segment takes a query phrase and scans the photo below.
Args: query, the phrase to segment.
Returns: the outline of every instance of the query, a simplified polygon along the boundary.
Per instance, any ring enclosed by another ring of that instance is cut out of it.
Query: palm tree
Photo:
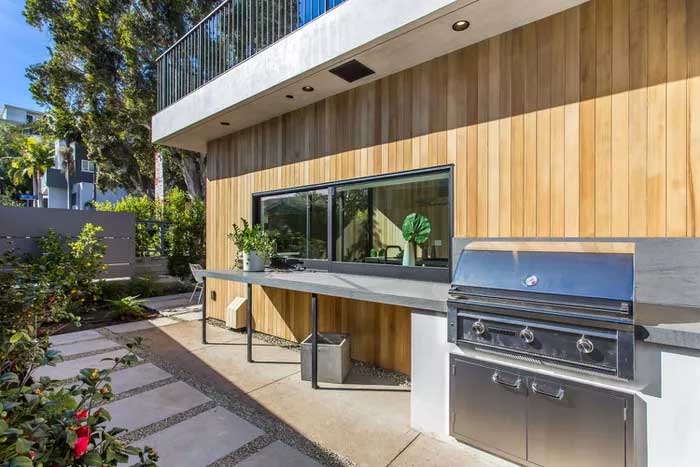
[[[41,189],[40,184],[40,178],[53,163],[53,151],[51,146],[42,142],[37,137],[28,137],[21,141],[19,155],[11,160],[8,172],[14,184],[20,184],[24,178],[30,178],[32,181],[32,189],[35,196],[34,206],[40,206]]]
[[[64,146],[59,149],[61,157],[61,167],[66,179],[67,193],[67,208],[71,210],[71,197],[72,191],[70,183],[70,179],[71,175],[75,172],[75,162],[74,151],[71,146]]]

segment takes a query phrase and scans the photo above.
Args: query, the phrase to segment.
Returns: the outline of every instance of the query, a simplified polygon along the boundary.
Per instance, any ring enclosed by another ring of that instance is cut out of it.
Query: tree
[[[31,180],[24,177],[18,185],[13,180],[10,167],[12,160],[21,155],[22,143],[25,137],[22,133],[22,127],[14,124],[0,122],[0,205],[18,205],[16,198],[18,193],[27,192],[31,189]]]
[[[72,187],[70,182],[71,178],[75,171],[75,164],[74,150],[70,145],[60,147],[59,153],[61,157],[61,170],[64,174],[66,181],[67,202],[66,206],[68,210],[72,208],[71,203]]]
[[[102,188],[113,188],[120,185],[137,194],[152,193],[154,181],[154,154],[160,150],[164,156],[164,169],[169,186],[184,185],[191,197],[202,197],[204,193],[204,158],[197,153],[153,145],[150,140],[150,119],[156,111],[156,58],[216,5],[221,0],[202,0],[182,1],[160,0],[27,0],[24,13],[29,24],[49,31],[52,37],[49,60],[28,68],[27,75],[31,81],[30,88],[37,102],[50,106],[49,130],[53,137],[74,141],[78,135],[86,145],[90,156],[100,167],[100,184]]]
[[[21,184],[24,179],[30,179],[32,183],[32,191],[35,196],[34,205],[41,206],[41,195],[40,178],[53,163],[53,150],[51,146],[43,142],[36,137],[31,136],[23,139],[21,143],[19,153],[10,162],[8,173],[15,185]]]

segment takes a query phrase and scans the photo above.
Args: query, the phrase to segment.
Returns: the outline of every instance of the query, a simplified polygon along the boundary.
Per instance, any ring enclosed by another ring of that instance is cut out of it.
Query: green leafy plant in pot
[[[416,256],[416,246],[424,244],[428,239],[431,232],[431,225],[427,217],[421,214],[411,213],[404,220],[402,227],[403,238],[407,242],[403,254],[403,258],[402,265],[407,266],[415,266]]]
[[[270,237],[260,224],[252,226],[245,219],[241,218],[242,224],[242,228],[233,223],[233,232],[227,235],[232,240],[238,251],[237,254],[242,255],[243,271],[258,272],[263,271],[267,260],[271,257],[274,249],[273,242]]]

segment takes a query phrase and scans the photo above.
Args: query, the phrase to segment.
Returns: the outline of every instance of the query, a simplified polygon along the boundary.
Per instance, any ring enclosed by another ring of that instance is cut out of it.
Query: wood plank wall
[[[469,237],[680,237],[700,235],[700,0],[596,0],[322,101],[210,143],[208,161],[207,220],[208,266],[229,268],[233,251],[226,237],[232,222],[250,216],[252,192],[449,164],[455,164],[455,235]],[[260,297],[266,292],[256,288],[258,329],[296,339],[305,333],[308,323],[290,326],[289,308]],[[392,310],[395,321],[383,324],[381,316],[372,321],[372,332],[392,340],[410,340],[409,310]],[[208,304],[213,315],[222,318],[226,302],[244,290],[236,284],[211,281],[222,298]],[[357,344],[352,353],[403,371],[410,367],[410,355],[388,363]],[[371,307],[329,298],[334,322],[342,322],[340,309]],[[297,313],[308,314],[304,304]]]

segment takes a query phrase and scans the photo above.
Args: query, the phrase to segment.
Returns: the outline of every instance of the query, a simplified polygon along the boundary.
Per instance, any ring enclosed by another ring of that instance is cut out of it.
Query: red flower
[[[75,460],[81,457],[87,452],[89,443],[90,441],[91,431],[89,426],[85,425],[76,430],[77,439],[73,448],[73,453]]]
[[[31,449],[28,453],[30,458],[32,459],[30,460],[34,460],[36,456],[35,452],[32,450]]]
[[[53,295],[49,296],[48,299],[49,303],[54,303],[56,301],[56,297]]]
[[[75,419],[78,420],[78,421],[87,419],[89,414],[88,409],[85,409],[81,411],[76,413],[75,415]]]

